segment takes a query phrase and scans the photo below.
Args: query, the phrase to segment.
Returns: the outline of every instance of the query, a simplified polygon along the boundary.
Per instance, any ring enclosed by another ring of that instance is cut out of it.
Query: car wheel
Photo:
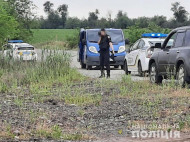
[[[186,73],[184,64],[181,64],[178,70],[177,75],[178,84],[182,87],[184,87],[186,82],[185,80],[186,76]]]
[[[80,65],[81,63],[81,68],[84,69],[86,68],[86,64],[85,64],[81,62]]]
[[[138,65],[138,74],[141,78],[143,75],[143,74],[141,62],[139,62]]]
[[[128,66],[126,61],[124,64],[124,70],[126,75],[128,75],[132,73],[129,71],[128,70]]]
[[[89,70],[93,69],[92,68],[92,66],[88,65],[86,65],[86,69]]]
[[[149,74],[151,83],[158,83],[156,84],[162,83],[162,77],[158,75],[158,71],[157,68],[156,63],[152,63],[150,69]]]

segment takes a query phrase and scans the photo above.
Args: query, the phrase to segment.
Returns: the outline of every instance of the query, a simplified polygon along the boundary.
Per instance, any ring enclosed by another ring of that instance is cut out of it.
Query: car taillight
[[[146,56],[147,58],[151,58],[151,57],[153,53],[154,52],[150,49],[152,48],[148,48],[146,52]]]

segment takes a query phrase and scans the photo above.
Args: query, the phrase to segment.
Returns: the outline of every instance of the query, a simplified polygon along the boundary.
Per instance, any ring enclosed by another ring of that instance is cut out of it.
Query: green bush
[[[138,26],[137,25],[129,27],[128,29],[124,30],[125,37],[128,38],[131,44],[135,43],[138,39],[142,38],[142,34],[145,33],[153,33],[151,32],[159,33],[163,33],[167,34],[172,30],[168,29],[164,29],[153,23],[150,23],[148,27],[146,28],[141,28]]]
[[[76,32],[75,34],[67,36],[66,39],[67,44],[67,48],[70,49],[76,48],[79,42],[79,32]]]

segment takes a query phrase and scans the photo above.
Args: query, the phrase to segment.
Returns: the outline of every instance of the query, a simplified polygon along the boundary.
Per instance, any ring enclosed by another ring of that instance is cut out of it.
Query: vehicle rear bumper
[[[98,56],[87,56],[86,64],[92,66],[99,66],[100,64],[100,57]],[[114,61],[110,61],[110,65],[112,66],[119,65],[124,65],[124,62],[125,56],[118,56],[114,58]]]

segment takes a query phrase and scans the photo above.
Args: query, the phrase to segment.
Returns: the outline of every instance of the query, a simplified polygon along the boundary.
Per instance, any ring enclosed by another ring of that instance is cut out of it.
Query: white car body
[[[139,72],[139,65],[141,65],[141,71],[143,72],[147,72],[148,70],[149,60],[153,52],[150,47],[155,45],[155,43],[163,43],[164,41],[164,39],[158,38],[141,38],[130,48],[130,52],[128,53],[127,54],[125,58],[125,63],[128,68],[128,71],[131,72]],[[160,49],[156,49],[154,50],[158,50]]]
[[[36,61],[37,59],[37,54],[34,47],[28,44],[22,45],[24,44],[17,46],[14,51],[13,54],[13,58],[16,59],[27,61]]]

